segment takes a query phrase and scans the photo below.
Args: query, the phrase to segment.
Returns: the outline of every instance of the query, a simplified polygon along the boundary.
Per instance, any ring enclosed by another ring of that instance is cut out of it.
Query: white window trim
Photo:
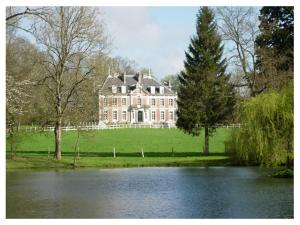
[[[115,94],[117,93],[117,86],[116,85],[112,85],[112,93]]]
[[[169,102],[169,106],[172,106],[173,108],[174,104],[174,99],[173,98],[169,98]],[[172,103],[171,105],[170,103],[171,101]]]
[[[113,97],[112,100],[112,106],[117,106],[118,105],[118,101],[117,97]],[[116,104],[114,104],[114,98],[116,100]]]
[[[121,105],[124,106],[128,105],[127,104],[127,98],[126,97],[122,97],[121,101]],[[125,100],[125,104],[123,104],[124,98]]]
[[[151,111],[151,119],[152,121],[156,121],[156,111]],[[154,115],[154,120],[153,117],[153,113]]]
[[[172,110],[170,111],[169,112],[169,120],[172,121],[174,120],[174,111]],[[171,116],[170,115],[172,112],[172,119],[170,118]]]
[[[108,110],[104,110],[103,113],[103,121],[108,121]],[[105,116],[105,112],[106,114],[106,119]]]
[[[160,94],[164,94],[164,87],[162,86],[159,87],[159,92]]]
[[[126,94],[126,87],[127,86],[123,85],[121,87],[121,92],[122,94]]]
[[[155,98],[151,98],[151,106],[156,106],[156,99]],[[153,103],[154,100],[154,105]]]
[[[165,112],[164,111],[160,111],[160,121],[165,121]],[[162,118],[161,114],[162,115],[163,112],[163,120]]]
[[[122,113],[122,121],[127,121],[127,111],[123,110]],[[123,118],[123,114],[125,111],[125,119]]]
[[[160,106],[165,106],[165,99],[164,98],[160,98]],[[163,104],[162,105],[162,103],[163,103]]]
[[[108,106],[108,99],[109,98],[105,97],[103,99],[103,105],[104,107]]]
[[[112,113],[112,121],[118,121],[118,111],[117,110],[113,110]],[[114,117],[114,112],[116,112],[116,120]]]
[[[140,106],[142,105],[142,99],[139,95],[139,97],[137,97],[137,105]],[[140,100],[140,101],[139,102],[139,100]]]

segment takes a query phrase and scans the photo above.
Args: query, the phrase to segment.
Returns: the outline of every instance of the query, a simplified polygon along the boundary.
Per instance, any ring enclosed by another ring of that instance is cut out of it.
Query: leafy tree
[[[294,55],[294,7],[263,7],[260,11],[260,17],[259,15],[260,23],[259,28],[261,33],[258,36],[256,40],[257,48],[257,64],[260,73],[266,77],[264,88],[279,88],[283,86],[291,79],[293,79]]]
[[[261,164],[269,166],[285,164],[287,167],[291,167],[293,163],[293,158],[294,116],[293,109],[294,105],[293,101],[293,83],[291,83],[279,91],[271,90],[249,99],[239,106],[236,117],[244,126],[241,128],[233,131],[231,139],[228,143],[228,149],[236,163]]]
[[[191,42],[186,53],[186,59],[184,63],[185,70],[180,74],[179,79],[180,82],[178,94],[178,112],[177,110],[178,119],[176,124],[179,128],[192,135],[199,135],[203,126],[205,133],[205,138],[204,155],[209,155],[209,137],[215,130],[215,125],[225,122],[232,113],[235,101],[235,96],[233,87],[228,83],[229,77],[225,73],[226,68],[225,59],[222,59],[223,47],[221,44],[221,39],[217,31],[216,25],[213,12],[207,7],[201,7],[197,16],[196,30],[197,34],[191,38]]]

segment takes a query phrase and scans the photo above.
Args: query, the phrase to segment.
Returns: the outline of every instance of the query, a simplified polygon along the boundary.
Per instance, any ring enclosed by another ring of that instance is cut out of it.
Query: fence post
[[[48,148],[48,160],[50,157],[50,145]]]
[[[142,157],[144,158],[144,155],[143,148],[141,148]]]
[[[114,146],[113,153],[115,159],[116,157],[116,155],[115,148]]]

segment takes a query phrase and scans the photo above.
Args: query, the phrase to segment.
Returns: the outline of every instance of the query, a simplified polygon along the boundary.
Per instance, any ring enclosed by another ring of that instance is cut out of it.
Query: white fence
[[[62,129],[64,131],[86,130],[95,130],[112,129],[133,128],[176,128],[175,124],[108,124],[110,125],[103,124],[89,123],[88,123],[76,126],[67,125],[69,126],[63,126]],[[54,127],[42,127],[36,126],[32,125],[34,126],[19,126],[19,130],[28,132],[49,131],[54,131]],[[241,124],[229,124],[227,125],[219,124],[214,127],[219,128],[241,128]]]

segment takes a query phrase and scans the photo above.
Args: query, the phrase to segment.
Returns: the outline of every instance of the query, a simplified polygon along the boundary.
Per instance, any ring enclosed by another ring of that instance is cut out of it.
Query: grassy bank
[[[222,128],[218,129],[214,136],[210,138],[210,156],[201,156],[204,137],[193,137],[184,133],[177,129],[141,129],[126,129],[106,130],[83,132],[79,133],[79,158],[76,163],[81,167],[131,167],[154,166],[197,166],[226,165],[229,159],[224,155],[224,142],[229,135],[230,129]],[[52,133],[24,132],[19,135],[15,160],[7,160],[7,169],[35,168],[68,168],[73,166],[74,153],[74,149],[78,133],[73,131],[63,133],[62,150],[62,161],[57,161],[53,159],[54,147],[54,137]],[[116,158],[113,157],[113,148],[116,152]],[[7,143],[7,154],[9,155],[9,146]],[[51,152],[48,158],[48,151],[49,147]],[[142,150],[143,148],[144,158],[142,156]]]
[[[106,168],[129,167],[141,167],[182,166],[224,166],[229,164],[228,158],[225,156],[209,156],[207,157],[201,156],[197,157],[155,157],[149,158],[127,157],[121,157],[117,158],[107,157],[103,158],[87,157],[81,158],[76,161],[76,167],[81,168]],[[73,157],[63,157],[62,161],[57,161],[53,159],[47,159],[39,157],[16,157],[16,159],[14,160],[7,159],[6,164],[7,169],[36,169],[59,168],[73,168]]]

